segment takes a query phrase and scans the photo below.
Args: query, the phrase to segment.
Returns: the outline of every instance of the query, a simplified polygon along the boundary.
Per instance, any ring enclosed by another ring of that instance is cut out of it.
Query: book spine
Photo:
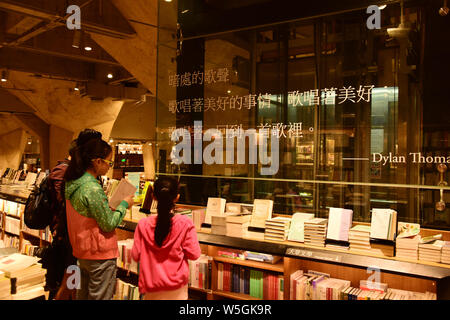
[[[244,270],[244,294],[250,294],[250,269],[246,268]]]

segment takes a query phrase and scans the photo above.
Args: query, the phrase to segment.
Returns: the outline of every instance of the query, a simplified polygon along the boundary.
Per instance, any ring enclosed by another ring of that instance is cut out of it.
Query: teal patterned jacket
[[[71,204],[78,213],[85,217],[95,219],[100,229],[105,232],[112,232],[122,221],[128,208],[128,203],[123,200],[114,212],[109,206],[107,197],[102,187],[97,179],[89,173],[86,172],[83,176],[76,180],[65,182],[65,194],[66,200],[70,200]]]

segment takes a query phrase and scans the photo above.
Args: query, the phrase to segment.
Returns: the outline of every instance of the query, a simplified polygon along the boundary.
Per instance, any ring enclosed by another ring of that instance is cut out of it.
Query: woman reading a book
[[[140,263],[139,288],[140,293],[145,295],[144,300],[188,300],[188,283],[189,269],[188,260],[195,260],[199,258],[201,252],[195,227],[191,219],[183,215],[175,215],[173,211],[175,204],[179,198],[178,181],[169,177],[161,177],[154,183],[154,196],[157,202],[157,216],[151,216],[139,221],[134,234],[134,244],[132,250],[132,259]]]
[[[125,198],[113,211],[109,206],[107,197],[102,187],[96,177],[105,175],[111,166],[112,152],[111,146],[101,139],[93,139],[81,146],[75,148],[73,155],[65,174],[65,189],[67,224],[70,242],[73,249],[73,254],[78,260],[78,265],[81,271],[81,280],[80,287],[77,291],[77,300],[108,300],[113,298],[116,280],[116,260],[119,255],[115,229],[122,221],[126,213],[127,208],[131,208],[133,201],[133,196]]]

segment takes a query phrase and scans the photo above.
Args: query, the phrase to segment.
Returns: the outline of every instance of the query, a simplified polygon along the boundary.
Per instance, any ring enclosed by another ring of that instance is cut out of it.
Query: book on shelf
[[[118,244],[119,256],[117,259],[117,266],[121,268],[132,272],[137,274],[139,271],[139,263],[133,260],[132,258],[132,254],[131,254],[134,241],[134,239],[124,239],[126,240],[122,240],[118,241]]]
[[[117,186],[111,195],[111,196],[109,200],[109,204],[111,208],[117,208],[122,201],[127,197],[132,196],[134,196],[136,192],[136,188],[131,182],[124,178],[122,178]]]
[[[308,220],[304,222],[305,233],[304,238],[306,244],[314,246],[325,247],[325,241],[327,225],[327,219],[317,218],[313,218],[315,219]]]
[[[386,292],[388,288],[388,284],[387,283],[383,283],[372,281],[364,280],[360,280],[360,286],[359,288],[363,290],[376,291],[382,293]]]
[[[251,227],[260,228],[264,228],[265,226],[265,221],[272,218],[273,202],[273,200],[261,199],[255,199],[254,202],[253,206],[253,210],[251,219],[250,224]]]
[[[212,217],[215,216],[220,217],[225,215],[225,213],[226,199],[218,198],[208,198],[208,202],[207,203],[205,219],[204,223],[207,224],[211,225],[212,223]]]
[[[397,228],[397,212],[391,209],[384,209],[372,208],[371,225],[371,229],[370,238],[377,239],[394,241],[396,236]]]
[[[21,271],[37,263],[39,259],[36,257],[29,256],[18,253],[0,257],[0,271],[4,272],[6,277],[10,278],[14,278],[20,275]]]
[[[291,220],[290,218],[278,217],[276,217],[271,219],[267,219],[265,223],[265,231],[264,238],[265,240],[280,241],[285,241],[287,238],[289,231]]]
[[[194,224],[195,228],[198,230],[200,230],[203,223],[204,223],[206,214],[206,209],[204,208],[198,208],[200,209],[196,209],[192,210],[192,217]]]
[[[450,241],[444,241],[443,245],[442,243],[441,258],[441,263],[450,264]]]
[[[304,242],[304,223],[306,220],[310,220],[314,218],[314,214],[304,213],[296,213],[292,216],[291,223],[288,238],[289,241]]]
[[[398,238],[396,240],[396,257],[397,257],[416,260],[418,259],[418,252],[420,240],[421,239],[420,235],[415,235],[417,236]]]
[[[140,300],[141,298],[138,287],[134,285],[117,278],[116,283],[115,289],[115,293],[113,297],[113,300]]]
[[[430,243],[419,243],[419,260],[423,261],[434,262],[438,263],[442,261],[441,260],[442,249],[444,245],[444,241],[440,240],[435,240],[434,242]]]
[[[264,262],[274,264],[275,264],[282,259],[281,258],[280,256],[276,256],[269,254],[255,252],[249,251],[245,251],[244,254],[245,259],[247,260],[251,260],[260,262]]]
[[[225,213],[226,212],[231,214],[235,214],[237,215],[241,214],[241,204],[239,203],[226,203]]]
[[[408,223],[402,222],[398,222],[398,228],[397,235],[396,239],[406,238],[410,238],[420,234],[420,224]]]
[[[194,261],[192,260],[188,260],[189,266],[189,286],[192,287],[206,290],[211,289],[211,275],[212,261],[212,257],[202,254],[198,259]]]
[[[327,232],[327,239],[339,241],[348,242],[349,238],[349,231],[352,226],[353,211],[348,209],[336,208],[329,208],[329,214]]]

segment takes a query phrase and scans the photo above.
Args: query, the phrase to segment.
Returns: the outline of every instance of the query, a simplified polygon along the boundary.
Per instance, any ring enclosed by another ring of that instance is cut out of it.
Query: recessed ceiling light
[[[110,73],[106,76],[110,79],[114,78],[113,77],[113,74]]]
[[[228,90],[227,93],[230,94],[231,92],[231,90]]]
[[[79,88],[77,87],[74,88],[75,91],[79,91]]]
[[[165,2],[172,2],[172,0],[165,0]]]
[[[85,49],[87,51],[92,51],[92,47],[88,46],[86,46]]]
[[[381,10],[385,9],[387,6],[388,5],[380,5],[379,8]]]

